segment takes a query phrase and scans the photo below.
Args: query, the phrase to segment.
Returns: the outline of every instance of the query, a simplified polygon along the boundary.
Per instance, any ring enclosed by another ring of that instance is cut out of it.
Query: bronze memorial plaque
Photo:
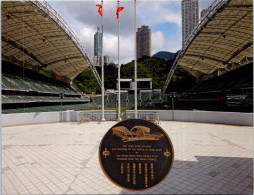
[[[115,125],[106,133],[101,142],[99,152],[99,157],[101,166],[106,176],[115,184],[123,188],[131,190],[144,190],[152,187],[161,182],[168,174],[173,164],[174,154],[173,146],[167,134],[157,125],[149,121],[138,119],[131,119],[120,122]]]

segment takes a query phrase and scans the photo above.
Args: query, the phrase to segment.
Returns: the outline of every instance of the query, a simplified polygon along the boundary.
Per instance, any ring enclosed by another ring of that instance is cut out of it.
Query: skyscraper
[[[97,31],[94,35],[94,56],[95,56],[99,59],[101,58],[102,54],[102,33],[99,28],[100,27],[97,27]],[[99,63],[99,60],[98,61]]]
[[[199,0],[182,0],[182,45],[184,45],[185,41],[187,41],[188,38],[191,33],[194,29],[197,24],[198,24],[199,20]]]
[[[144,56],[151,56],[151,31],[149,27],[149,26],[142,25],[140,29],[139,27],[138,30],[136,33],[137,37],[136,41],[137,47],[137,59],[142,58]]]

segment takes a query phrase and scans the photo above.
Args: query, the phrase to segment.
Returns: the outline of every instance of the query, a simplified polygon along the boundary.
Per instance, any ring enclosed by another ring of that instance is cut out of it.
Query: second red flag
[[[116,10],[117,19],[119,19],[119,12],[123,10],[124,8],[125,7],[121,7],[117,6],[117,12]]]
[[[98,12],[102,17],[102,5],[100,4],[95,5],[98,7],[99,7]]]

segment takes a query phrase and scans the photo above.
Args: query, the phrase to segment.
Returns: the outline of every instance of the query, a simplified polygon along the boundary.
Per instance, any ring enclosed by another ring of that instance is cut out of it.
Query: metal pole
[[[61,100],[61,122],[63,122],[63,115],[62,102],[62,98]]]
[[[174,122],[174,92],[170,92],[172,93],[172,119]]]
[[[172,108],[174,111],[174,96],[172,96]]]
[[[101,0],[102,10],[101,23],[102,33],[101,42],[102,40],[101,47],[102,47],[101,50],[101,62],[102,74],[101,72],[102,76],[102,89],[101,87],[102,93],[102,117],[101,121],[105,121],[104,112],[104,90],[105,92],[104,85],[104,63],[103,48],[103,0]]]
[[[137,116],[137,52],[136,37],[136,0],[134,0],[134,57],[135,55],[134,64],[134,81],[135,89],[134,93],[135,109],[135,119],[139,118]]]
[[[99,28],[97,25],[97,52],[96,50],[97,54],[97,62],[96,63],[98,67],[99,65]]]
[[[60,111],[61,109],[61,119],[60,119],[62,123],[63,121],[63,112],[62,105],[63,93],[60,93],[61,107]]]
[[[118,20],[118,121],[121,121],[121,115],[120,117],[121,112],[121,108],[120,95],[120,37],[119,39],[120,35],[120,26],[119,17]],[[119,7],[119,0],[117,2]]]

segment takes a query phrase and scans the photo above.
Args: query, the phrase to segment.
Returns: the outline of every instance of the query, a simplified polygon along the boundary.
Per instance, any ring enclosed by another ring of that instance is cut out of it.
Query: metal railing
[[[100,112],[95,112],[91,111],[93,112],[80,112],[79,115],[79,120],[78,118],[79,123],[87,122],[92,121],[97,121],[100,123],[102,120],[102,113]],[[150,112],[138,112],[138,114],[137,118],[140,119],[146,120],[159,124],[160,118],[160,113],[158,112],[148,111]],[[108,113],[104,113],[105,120],[108,121],[117,121],[118,119],[118,113],[116,112],[112,112]],[[122,120],[130,119],[134,119],[135,118],[135,114],[134,111],[132,112],[127,112],[123,113],[122,111],[121,116]]]
[[[38,7],[39,9],[45,13],[60,26],[63,31],[69,36],[70,40],[72,40],[76,45],[81,52],[82,54],[88,62],[89,66],[93,73],[96,78],[99,85],[101,88],[101,80],[99,75],[96,69],[92,63],[80,41],[69,26],[67,24],[61,16],[44,0],[39,0],[41,1],[29,1]]]
[[[81,123],[87,121],[96,121],[101,122],[102,120],[102,113],[100,112],[80,112],[79,115],[79,120],[77,120]],[[106,121],[116,121],[118,117],[117,118],[118,114],[115,112],[111,112],[109,113],[104,113],[104,117]]]
[[[139,111],[138,110],[137,119],[141,119],[146,120],[159,124],[160,122],[160,114],[159,112],[151,111],[148,112],[148,111],[145,112]],[[124,119],[134,119],[135,117],[135,113],[133,112],[126,112],[126,118]]]

